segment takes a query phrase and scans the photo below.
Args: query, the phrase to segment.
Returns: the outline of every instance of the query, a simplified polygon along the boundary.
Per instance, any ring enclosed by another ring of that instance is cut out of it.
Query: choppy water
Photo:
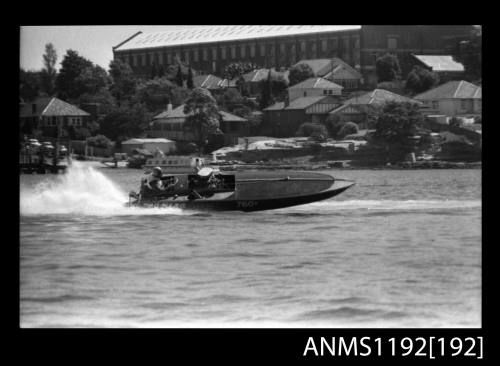
[[[20,206],[20,310],[22,327],[475,327],[481,326],[481,170],[426,170],[410,171],[380,170],[337,171],[336,176],[357,181],[357,185],[331,200],[279,210],[252,213],[228,212],[224,213],[187,211],[176,208],[142,209],[123,207],[128,191],[136,188],[143,171],[130,169],[106,169],[79,163],[65,176],[21,175]]]

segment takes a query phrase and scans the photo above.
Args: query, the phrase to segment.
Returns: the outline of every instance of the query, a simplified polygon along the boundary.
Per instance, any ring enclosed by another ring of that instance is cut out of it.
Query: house
[[[357,90],[362,82],[362,76],[360,72],[339,58],[334,57],[329,59],[320,59],[302,60],[294,65],[305,64],[311,68],[315,76],[327,79],[341,86],[346,90]]]
[[[277,71],[273,69],[260,68],[249,72],[242,75],[244,81],[242,86],[243,90],[247,94],[251,96],[255,96],[261,92],[261,82],[267,80],[270,72],[271,72],[271,78],[275,80],[280,79],[284,81],[288,86],[288,77],[289,71]]]
[[[44,136],[55,137],[60,136],[64,134],[63,129],[67,131],[70,128],[86,127],[92,115],[73,105],[54,97],[45,97],[43,98],[38,98],[32,102],[21,104],[20,109],[20,123],[21,131],[27,134],[31,134],[34,129],[41,129]]]
[[[163,112],[154,117],[151,125],[151,129],[147,134],[157,137],[163,137],[179,141],[195,141],[196,139],[193,133],[184,130],[184,125],[186,118],[188,115],[184,113],[184,105],[181,105],[174,109],[172,109],[172,105],[169,104],[166,111]],[[220,117],[220,128],[223,133],[231,135],[244,136],[248,133],[248,124],[246,119],[240,117],[224,111],[219,111]]]
[[[325,79],[320,77],[316,77],[314,78],[310,78],[288,88],[289,101],[292,101],[297,98],[311,96],[327,96],[327,95],[340,97],[342,95],[342,91],[343,87]]]
[[[153,154],[158,150],[166,154],[172,153],[176,151],[176,145],[175,141],[170,140],[163,138],[134,138],[122,142],[122,146],[123,152],[128,154],[129,156],[133,154],[134,150],[141,151],[147,150],[149,152]]]
[[[349,99],[343,102],[343,105],[333,110],[328,114],[333,115],[338,115],[341,121],[349,121],[361,124],[366,123],[368,115],[371,109],[383,106],[386,103],[390,101],[403,103],[405,102],[421,104],[419,101],[382,89],[376,89],[374,90]]]
[[[412,55],[414,64],[436,73],[439,77],[441,83],[453,80],[461,79],[463,77],[465,70],[464,66],[460,63],[455,61],[451,55]]]
[[[294,136],[300,125],[306,122],[317,123],[324,122],[330,111],[340,106],[340,103],[336,97],[329,95],[323,95],[319,96],[309,96],[297,98],[291,101],[279,102],[263,110],[264,114],[264,121],[265,125],[269,131],[265,131],[273,136],[280,137],[285,137]]]
[[[450,81],[437,87],[415,96],[414,98],[422,102],[422,112],[426,115],[442,115],[452,117],[473,117],[481,115],[482,111],[482,87],[462,80],[460,81]]]

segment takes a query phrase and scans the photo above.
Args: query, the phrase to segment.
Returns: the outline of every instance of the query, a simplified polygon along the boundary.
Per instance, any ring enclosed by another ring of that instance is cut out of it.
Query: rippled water
[[[351,170],[334,172],[336,176],[357,181],[356,186],[330,200],[279,210],[250,213],[230,212],[197,212],[174,208],[150,209],[124,208],[128,191],[136,189],[141,170],[99,168],[79,163],[66,176],[21,175],[20,209],[20,307],[22,327],[475,327],[481,326],[481,170]]]

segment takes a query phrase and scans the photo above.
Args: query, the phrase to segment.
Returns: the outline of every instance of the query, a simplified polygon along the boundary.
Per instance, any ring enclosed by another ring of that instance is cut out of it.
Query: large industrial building
[[[320,59],[338,57],[362,73],[365,84],[370,85],[376,84],[375,61],[377,57],[386,53],[398,54],[405,74],[405,62],[411,54],[428,55],[440,55],[451,54],[458,43],[470,34],[472,26],[468,25],[330,25],[299,26],[295,25],[260,26],[256,25],[222,26],[213,26],[195,26],[188,28],[151,33],[138,32],[113,48],[114,57],[128,63],[137,75],[149,76],[153,66],[170,65],[180,61],[187,64],[200,73],[222,75],[224,67],[231,62],[243,61],[255,63],[258,67],[271,68],[288,67],[303,59]]]

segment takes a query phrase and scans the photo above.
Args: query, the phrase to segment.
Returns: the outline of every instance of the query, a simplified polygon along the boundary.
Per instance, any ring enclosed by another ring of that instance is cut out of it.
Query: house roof
[[[274,77],[282,76],[285,81],[288,82],[288,80],[289,70],[283,71],[277,71],[273,69],[272,69],[260,68],[262,69],[257,69],[249,72],[242,75],[246,83],[247,82],[259,82],[267,79],[268,77],[269,72],[271,72],[271,76]]]
[[[316,59],[302,60],[295,64],[294,66],[301,64],[306,64],[312,68],[314,75],[321,77],[329,77],[334,76],[335,73],[343,68],[348,69],[356,78],[360,78],[363,76],[357,70],[339,58],[330,58],[326,59]]]
[[[152,118],[153,120],[162,119],[173,119],[184,118],[188,115],[184,113],[184,104],[179,106],[171,111],[165,111]],[[224,111],[218,111],[221,115],[223,121],[234,122],[243,122],[248,120],[240,117]]]
[[[455,61],[451,55],[415,55],[413,56],[424,64],[432,69],[432,71],[441,72],[462,72],[465,70],[463,65],[460,63]]]
[[[316,77],[314,78],[310,78],[288,88],[289,89],[339,89],[343,89],[343,87],[330,81],[320,77]]]
[[[170,143],[175,141],[163,138],[140,138],[142,139],[137,138],[133,138],[122,142],[122,144],[126,144],[126,145],[131,144],[135,144],[154,143]]]
[[[200,75],[193,77],[193,83],[195,87],[199,87],[207,89],[219,89],[222,81],[222,79],[214,75],[210,74],[206,75]]]
[[[192,44],[209,43],[214,43],[227,41],[264,38],[305,34],[313,34],[329,32],[335,32],[360,29],[361,25],[250,25],[214,25],[206,26],[193,26],[188,28],[172,29],[160,32],[148,33],[138,33],[113,48],[116,51],[120,51],[163,47]]]
[[[390,101],[400,102],[421,103],[413,99],[382,89],[374,89],[374,90],[356,97],[348,99],[344,103],[345,105],[349,104],[358,105],[380,105]]]
[[[275,103],[275,104],[264,109],[264,111],[283,110],[295,110],[306,109],[312,105],[326,98],[330,98],[327,96],[307,96],[305,97],[300,97],[295,99],[290,102],[289,106],[285,107],[285,103],[281,102]]]
[[[427,91],[416,96],[413,98],[420,100],[427,100],[450,99],[482,99],[482,89],[481,87],[463,80],[461,81],[450,81],[435,88]]]
[[[54,97],[47,97],[43,98],[37,98],[34,102],[25,104],[21,107],[20,114],[21,117],[38,116],[90,116],[90,114],[73,105]],[[35,113],[33,113],[33,103],[36,107]]]

